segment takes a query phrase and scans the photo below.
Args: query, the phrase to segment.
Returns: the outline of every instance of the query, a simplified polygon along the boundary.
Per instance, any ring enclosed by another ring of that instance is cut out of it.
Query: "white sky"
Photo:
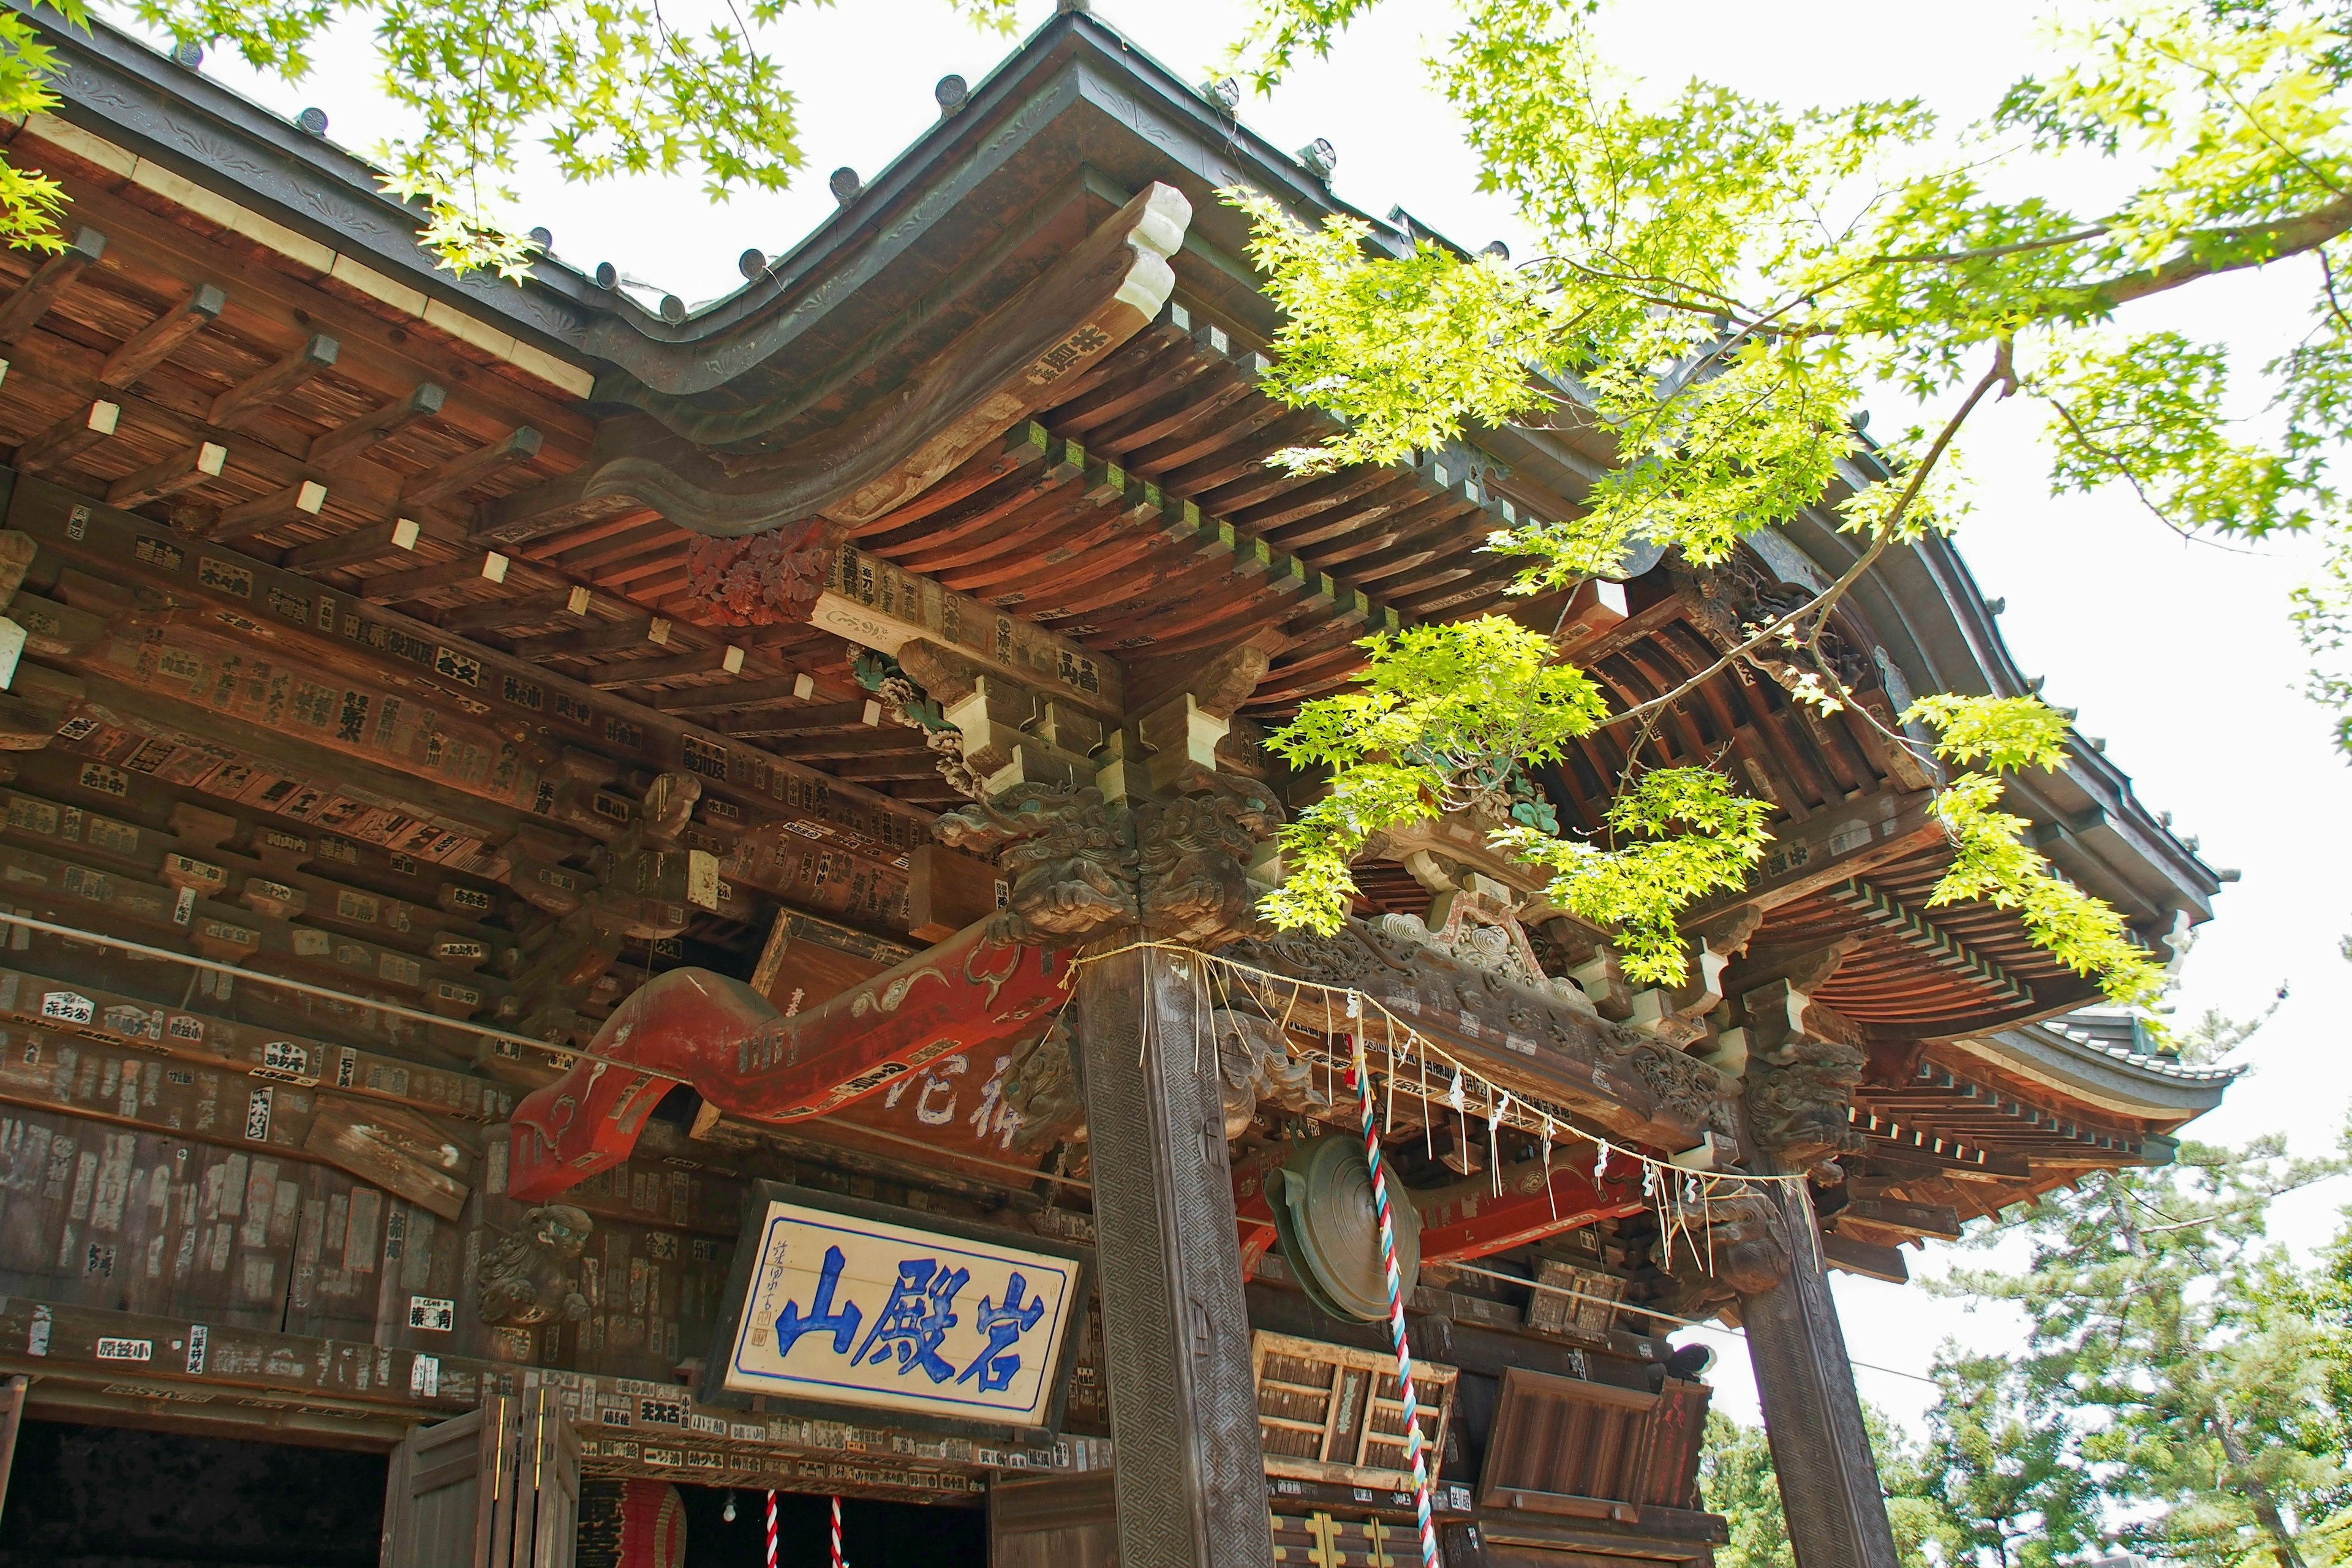
[[[2342,1048],[2352,973],[2335,944],[2352,925],[2352,837],[2341,826],[2352,795],[2321,714],[2299,698],[2300,658],[2284,608],[2297,561],[2182,543],[2122,497],[2049,498],[2032,413],[1999,407],[1972,426],[1965,445],[1979,507],[1958,541],[1989,595],[2007,596],[2003,628],[2020,660],[2133,777],[2142,799],[2200,838],[2210,864],[2242,868],[2187,965],[2181,1008],[2253,1013],[2284,980],[2293,996],[2245,1055],[2254,1069],[2195,1133],[2220,1142],[2284,1130],[2303,1152],[2327,1149],[2352,1098],[2352,1055]],[[770,36],[800,95],[807,171],[794,192],[709,205],[692,179],[569,190],[545,175],[524,180],[526,220],[552,229],[557,254],[586,268],[603,260],[692,301],[728,292],[745,247],[778,255],[834,210],[824,176],[845,163],[872,177],[934,119],[933,81],[951,70],[977,84],[1011,46],[953,17],[938,0],[853,0],[835,9],[796,11]],[[1664,82],[1696,74],[1790,102],[1918,95],[1956,122],[1979,115],[2037,57],[2039,6],[2021,0],[1973,0],[1966,5],[1683,0],[1617,8],[1606,23],[1621,63]],[[1448,26],[1446,8],[1425,0],[1391,0],[1324,64],[1305,67],[1270,100],[1245,100],[1243,118],[1285,149],[1323,137],[1338,149],[1337,194],[1375,214],[1397,205],[1470,247],[1522,232],[1500,201],[1475,193],[1475,167],[1420,62]],[[1990,1351],[2017,1343],[2013,1323],[1912,1290],[1841,1278],[1837,1291],[1856,1360],[1922,1373],[1945,1335]],[[362,152],[392,128],[362,36],[327,47],[310,83],[289,89],[217,58],[205,70],[289,114],[313,103],[329,110],[331,139]],[[2203,287],[2163,323],[2240,345],[2257,361],[2294,333],[2310,278],[2288,268]],[[1181,75],[1204,76],[1247,20],[1242,0],[1102,0],[1097,14]],[[2331,1233],[2342,1187],[2284,1204],[2274,1229],[2302,1247]],[[1925,1384],[1864,1369],[1863,1394],[1912,1425],[1933,1394]],[[1725,1356],[1716,1373],[1720,1408],[1753,1421],[1756,1408],[1738,1343],[1708,1334]],[[1051,16],[1051,0],[1023,0],[1024,33]],[[1876,405],[1882,430],[1910,422],[1889,399]],[[1913,1253],[1915,1274],[1939,1272],[1939,1258]]]

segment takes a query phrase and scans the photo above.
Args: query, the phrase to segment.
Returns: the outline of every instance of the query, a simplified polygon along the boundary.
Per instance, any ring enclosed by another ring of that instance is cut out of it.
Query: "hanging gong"
[[[1281,1247],[1303,1292],[1323,1311],[1344,1321],[1387,1321],[1389,1299],[1370,1181],[1360,1142],[1340,1133],[1307,1140],[1295,1149],[1277,1183],[1268,1180],[1268,1195]],[[1409,1298],[1418,1279],[1420,1216],[1402,1187],[1391,1180],[1389,1186],[1401,1292]]]

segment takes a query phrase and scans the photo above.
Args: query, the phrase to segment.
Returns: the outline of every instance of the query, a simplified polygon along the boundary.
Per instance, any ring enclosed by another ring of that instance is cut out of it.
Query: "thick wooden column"
[[[1084,966],[1078,987],[1078,1030],[1087,1105],[1122,1568],[1264,1568],[1274,1558],[1214,1043],[1208,1029],[1202,977],[1179,954],[1137,950]]]
[[[1812,1219],[1803,1196],[1777,1190],[1769,1201],[1777,1205],[1789,1240],[1790,1268],[1780,1285],[1740,1299],[1740,1310],[1790,1535],[1799,1568],[1896,1568],[1896,1558],[1880,1481],[1863,1422],[1861,1406],[1833,1300],[1811,1235]]]

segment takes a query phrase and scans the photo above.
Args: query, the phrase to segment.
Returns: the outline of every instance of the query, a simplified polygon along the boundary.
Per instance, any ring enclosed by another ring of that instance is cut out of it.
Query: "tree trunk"
[[[2233,1489],[2248,1499],[2259,1522],[2272,1538],[2272,1552],[2280,1568],[2305,1568],[2305,1562],[2277,1503],[2268,1487],[2253,1475],[2246,1450],[2238,1436],[2224,1402],[2218,1398],[2213,1403],[2214,1429],[2230,1465]]]

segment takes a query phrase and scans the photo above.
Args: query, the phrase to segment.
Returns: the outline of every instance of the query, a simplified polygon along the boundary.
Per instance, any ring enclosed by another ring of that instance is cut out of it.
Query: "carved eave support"
[[[1622,1030],[1580,1005],[1561,981],[1538,991],[1442,952],[1431,942],[1351,920],[1330,939],[1294,931],[1243,942],[1230,952],[1240,962],[1335,989],[1359,992],[1522,1101],[1549,1103],[1621,1142],[1680,1152],[1715,1146],[1711,1134],[1727,1141],[1735,1127],[1723,1080],[1706,1062],[1629,1030]],[[1284,1007],[1290,1023],[1310,1033],[1342,1033],[1359,1026],[1339,998],[1307,990]]]
[[[1174,286],[1170,258],[1180,247],[1192,214],[1185,196],[1155,182],[1035,280],[885,395],[836,426],[772,453],[735,457],[711,453],[645,414],[618,416],[602,425],[586,461],[572,472],[488,507],[477,538],[513,544],[625,511],[652,508],[690,531],[720,536],[748,535],[816,516],[847,528],[874,520],[911,500],[1013,425],[1055,401],[1061,384],[1107,355],[1155,318]]]

